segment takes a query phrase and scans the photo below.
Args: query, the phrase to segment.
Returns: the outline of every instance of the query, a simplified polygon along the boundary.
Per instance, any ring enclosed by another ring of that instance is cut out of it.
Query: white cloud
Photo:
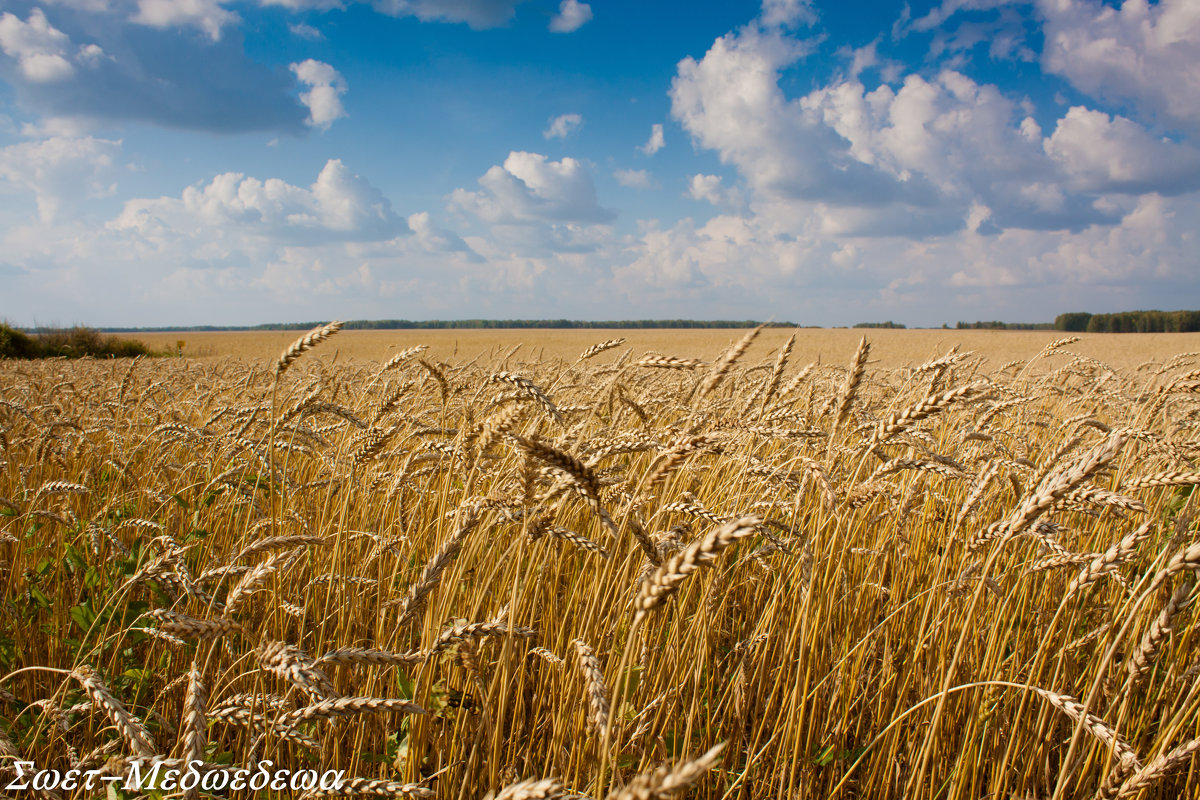
[[[306,121],[310,126],[325,130],[336,120],[347,116],[340,98],[347,90],[346,83],[338,71],[328,64],[312,59],[308,59],[302,62],[290,64],[290,68],[300,82],[309,86],[308,90],[300,94],[300,100],[309,110],[309,116]]]
[[[282,6],[294,11],[325,11],[345,8],[345,3],[341,0],[258,0],[262,6]]]
[[[1038,0],[1037,8],[1043,19],[1045,41],[1041,62],[1046,71],[1063,76],[1078,89],[1094,97],[1117,103],[1131,103],[1142,112],[1169,126],[1177,126],[1200,133],[1200,5],[1192,0],[1164,0],[1153,4],[1140,0],[1127,0],[1117,9],[1093,0]]]
[[[468,212],[487,222],[497,224],[518,224],[534,222],[589,223],[607,222],[616,215],[598,205],[594,184],[584,165],[573,158],[565,157],[559,161],[548,161],[546,156],[535,153],[512,151],[501,166],[492,166],[479,180],[481,191],[455,190],[451,196],[451,207]]]
[[[692,175],[689,184],[688,194],[692,199],[701,200],[706,200],[714,205],[720,203],[721,180],[720,176],[701,174]]]
[[[908,27],[917,31],[927,31],[939,28],[952,16],[961,11],[976,11],[992,9],[1009,4],[1012,0],[944,0],[941,4],[932,9],[924,16],[912,22]]]
[[[577,0],[562,0],[558,13],[550,20],[549,31],[559,33],[568,33],[576,31],[593,18],[593,14],[590,4],[582,3]]]
[[[1164,287],[1194,282],[1194,225],[1200,211],[1200,148],[1154,135],[1133,120],[1079,107],[1068,110],[1049,135],[1035,122],[1031,101],[1014,99],[953,69],[869,88],[855,77],[878,56],[868,49],[854,52],[851,73],[794,99],[785,96],[780,78],[810,47],[766,26],[751,24],[716,40],[704,58],[682,60],[671,88],[672,115],[696,143],[736,170],[744,201],[716,175],[691,175],[686,194],[720,209],[709,221],[647,226],[613,277],[630,302],[720,298],[723,304],[813,297],[809,311],[824,323],[849,321],[824,310],[830,300],[896,318],[906,310],[922,322],[939,321],[951,306],[965,318],[1049,319],[1065,307],[1161,306]],[[781,311],[791,319],[805,312],[791,306]],[[986,6],[988,0],[969,0],[956,6]]]
[[[291,32],[298,37],[313,41],[319,41],[325,38],[323,33],[315,27],[304,23],[291,23],[288,27]]]
[[[221,37],[223,27],[237,23],[241,19],[237,14],[224,8],[221,0],[138,0],[138,12],[130,19],[134,22],[154,28],[185,27],[194,27],[206,33],[212,41],[218,41]]]
[[[69,116],[63,117],[54,116],[41,119],[34,123],[24,123],[20,129],[20,136],[29,139],[48,139],[52,138],[75,139],[86,137],[92,126],[88,120],[82,118]]]
[[[1052,136],[1045,141],[1046,153],[1061,165],[1075,189],[1097,193],[1113,192],[1138,193],[1150,192],[1175,193],[1200,188],[1200,151],[1193,146],[1155,138],[1139,125],[1121,116],[1111,117],[1105,113],[1075,106],[1059,121]]]
[[[765,26],[797,27],[801,25],[811,25],[816,23],[818,18],[810,0],[763,0],[760,21]]]
[[[309,188],[298,187],[276,178],[261,180],[238,173],[216,175],[209,184],[187,187],[179,198],[165,197],[127,200],[121,213],[109,226],[113,230],[139,232],[152,239],[194,236],[209,228],[248,233],[278,242],[369,241],[394,236],[407,230],[405,223],[394,214],[389,201],[366,180],[349,172],[340,159],[330,159]]]
[[[429,212],[418,212],[410,215],[407,219],[408,226],[413,233],[413,238],[428,253],[469,253],[473,260],[479,260],[477,256],[460,236],[454,232],[437,226],[433,221]]]
[[[741,193],[736,189],[723,186],[721,177],[716,175],[696,174],[689,178],[687,196],[692,199],[705,201],[716,207],[725,208],[740,206],[742,202]]]
[[[666,228],[650,224],[628,250],[628,259],[614,270],[614,281],[629,303],[661,308],[685,302],[695,315],[742,308],[757,318],[770,315],[829,326],[877,318],[907,319],[922,324],[978,319],[1049,320],[1065,309],[1161,307],[1171,301],[1171,287],[1189,287],[1194,281],[1195,220],[1200,212],[1200,201],[1194,195],[1174,198],[1148,195],[1136,201],[1118,225],[1093,225],[1078,232],[1011,229],[986,235],[969,229],[920,242],[902,233],[891,237],[829,237],[765,215],[750,216],[720,215],[699,226],[688,218]]]
[[[618,169],[613,172],[615,178],[619,184],[626,187],[643,189],[650,188],[652,184],[649,174],[646,170]]]
[[[1067,186],[1057,164],[1046,155],[1037,126],[1021,106],[990,85],[979,84],[954,70],[944,70],[931,80],[909,74],[897,90],[885,84],[871,91],[854,79],[841,80],[796,99],[787,99],[779,85],[780,72],[804,53],[793,41],[748,27],[717,40],[703,59],[681,61],[671,91],[673,113],[699,146],[716,151],[723,161],[735,165],[750,190],[749,200],[758,211],[792,218],[795,229],[810,225],[830,235],[888,235],[905,231],[914,237],[945,234],[963,227],[973,206],[985,206],[990,212],[988,231],[1011,226],[1040,229],[1081,228],[1095,222],[1114,222],[1116,210],[1102,208],[1078,187]]]
[[[45,0],[45,5],[60,6],[93,13],[112,11],[115,4],[112,0]]]
[[[35,7],[24,22],[11,13],[4,13],[0,18],[0,49],[7,55],[16,59],[24,77],[34,83],[58,82],[74,75],[74,69],[67,57],[71,42],[66,34],[52,26],[41,9]]]
[[[76,60],[80,63],[90,67],[94,67],[102,60],[107,58],[112,59],[104,51],[101,47],[95,44],[88,44],[80,47],[76,56]]]
[[[543,133],[544,138],[549,139],[556,138],[563,139],[567,138],[570,134],[580,129],[583,124],[583,119],[581,115],[576,113],[568,113],[550,119],[547,129]]]
[[[651,135],[645,144],[639,148],[645,155],[649,156],[653,155],[663,148],[665,143],[664,138],[663,125],[657,123],[652,125]]]
[[[879,64],[879,59],[877,51],[878,42],[874,41],[860,48],[853,48],[842,52],[849,56],[850,62],[849,72],[851,76],[858,77],[862,72]]]
[[[763,200],[823,200],[841,203],[869,203],[877,207],[906,197],[912,202],[932,203],[936,196],[927,183],[877,166],[876,146],[866,140],[886,124],[893,96],[886,85],[865,98],[862,86],[855,82],[836,85],[801,101],[786,99],[778,85],[779,71],[805,51],[776,34],[763,34],[749,27],[718,39],[700,62],[689,58],[681,61],[671,89],[672,113],[699,146],[716,151],[724,162],[735,164],[753,193]]]
[[[75,138],[53,137],[38,141],[20,143],[0,149],[0,184],[8,183],[31,192],[35,195],[40,221],[50,224],[61,218],[64,210],[70,208],[82,197],[100,197],[113,193],[116,169],[114,164],[121,150],[121,142],[87,136]]]
[[[94,127],[130,122],[159,124],[169,128],[223,132],[264,131],[302,133],[307,110],[296,97],[295,82],[287,71],[247,56],[244,36],[221,36],[223,29],[238,19],[221,4],[206,0],[175,2],[121,0],[97,5],[87,0],[56,0],[53,8],[30,10],[27,20],[0,10],[0,73],[11,86],[14,101],[32,118],[75,117]],[[185,31],[147,29],[144,25],[160,28],[185,27]]]
[[[394,16],[413,16],[422,21],[465,23],[473,29],[484,29],[502,26],[508,23],[514,15],[516,6],[526,0],[373,0],[372,4],[378,11]]]

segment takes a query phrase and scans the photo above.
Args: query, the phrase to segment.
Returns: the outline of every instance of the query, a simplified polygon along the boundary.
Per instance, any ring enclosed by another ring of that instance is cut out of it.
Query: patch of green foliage
[[[139,341],[103,335],[98,331],[81,326],[68,329],[49,330],[32,335],[4,323],[0,323],[0,358],[29,359],[58,357],[129,358],[145,355],[155,355],[145,344]]]

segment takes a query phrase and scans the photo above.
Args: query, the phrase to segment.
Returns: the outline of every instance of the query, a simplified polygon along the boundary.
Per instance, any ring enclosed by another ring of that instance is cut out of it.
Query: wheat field
[[[454,363],[479,358],[488,363],[514,350],[513,358],[522,362],[561,359],[569,361],[600,339],[622,338],[640,354],[647,351],[682,354],[710,361],[744,334],[745,330],[715,329],[469,329],[399,330],[342,330],[330,345],[311,356],[335,363],[364,360],[385,362],[397,353],[414,346],[427,346],[426,359]],[[870,366],[883,368],[914,367],[943,354],[955,346],[985,359],[982,369],[993,369],[1012,360],[1025,359],[1064,334],[1056,332],[1015,330],[874,329],[865,332],[871,343]],[[245,361],[270,362],[298,336],[296,331],[190,331],[138,333],[136,338],[155,350],[174,352],[181,341],[183,356],[205,360],[231,357]],[[1073,347],[1073,352],[1101,359],[1115,367],[1135,368],[1155,359],[1162,361],[1182,352],[1200,351],[1200,333],[1165,334],[1088,334]],[[756,339],[750,355],[781,347],[795,333],[792,360],[802,365],[812,362],[844,365],[864,333],[861,329],[765,328]]]
[[[136,758],[204,762],[202,770],[258,763],[345,772],[341,787],[307,796],[555,798],[1178,798],[1200,793],[1200,650],[1194,610],[1200,551],[1192,489],[1200,480],[1200,356],[1165,338],[1150,361],[1109,347],[1109,337],[1006,339],[1015,356],[973,351],[974,331],[939,331],[915,352],[879,356],[893,331],[841,332],[814,356],[800,333],[749,330],[673,350],[585,333],[584,346],[450,348],[443,332],[409,332],[376,351],[331,357],[352,334],[331,323],[299,338],[281,334],[268,361],[206,352],[202,358],[0,363],[0,563],[5,594],[0,652],[0,780],[7,783],[15,761],[125,775]]]

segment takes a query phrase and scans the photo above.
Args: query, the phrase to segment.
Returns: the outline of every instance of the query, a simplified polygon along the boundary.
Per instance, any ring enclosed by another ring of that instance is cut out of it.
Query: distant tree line
[[[904,329],[907,327],[903,324],[894,322],[889,320],[885,322],[863,322],[857,323],[852,327],[857,328],[893,329]]]
[[[988,329],[1011,330],[1051,330],[1055,327],[1053,323],[1008,323],[1001,321],[983,321],[969,322],[959,321],[956,326],[957,329]]]
[[[1200,332],[1200,311],[1151,311],[1133,311],[1104,314],[1092,314],[1085,312],[1076,312],[1061,314],[1055,319],[1054,328],[1061,331],[1099,333]]]

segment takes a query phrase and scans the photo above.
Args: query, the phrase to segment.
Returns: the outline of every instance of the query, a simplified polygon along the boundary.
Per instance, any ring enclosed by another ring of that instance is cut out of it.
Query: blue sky
[[[1200,216],[1200,2],[944,0],[940,3],[707,2],[582,2],[578,0],[0,0],[0,315],[17,324],[173,325],[374,318],[774,318],[824,326],[889,319],[915,326],[979,319],[1048,321],[1061,311],[1200,308],[1196,231]]]

